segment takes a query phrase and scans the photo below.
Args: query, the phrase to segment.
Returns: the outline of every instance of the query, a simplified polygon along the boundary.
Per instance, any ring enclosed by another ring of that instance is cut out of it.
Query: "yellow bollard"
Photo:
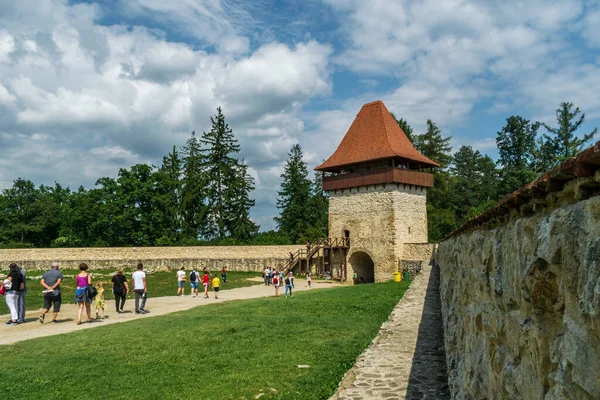
[[[394,282],[401,282],[402,278],[402,276],[400,272],[395,272],[393,273],[394,277]]]

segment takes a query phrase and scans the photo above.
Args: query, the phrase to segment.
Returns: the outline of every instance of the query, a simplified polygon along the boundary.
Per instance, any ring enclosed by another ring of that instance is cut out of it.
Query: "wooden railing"
[[[313,256],[317,255],[321,249],[330,248],[348,248],[350,245],[350,239],[346,237],[344,238],[325,238],[319,239],[309,245],[311,246],[306,249],[298,249],[288,260],[284,265],[282,269],[283,273],[286,274],[295,268],[298,264],[304,260],[309,264]]]
[[[327,176],[323,178],[323,190],[328,191],[347,188],[380,184],[392,183],[412,185],[426,187],[433,187],[433,175],[428,173],[391,167],[385,167],[366,171],[362,171],[332,176]]]

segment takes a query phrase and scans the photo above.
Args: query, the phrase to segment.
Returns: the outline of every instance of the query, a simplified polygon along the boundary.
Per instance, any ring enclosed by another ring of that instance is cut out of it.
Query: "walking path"
[[[9,321],[10,315],[0,315],[0,345],[6,345],[29,339],[60,334],[112,324],[125,322],[142,318],[148,318],[188,309],[198,306],[218,303],[233,300],[250,299],[270,296],[274,296],[274,290],[273,286],[256,285],[248,287],[222,290],[219,294],[219,299],[214,299],[214,292],[210,291],[210,298],[206,299],[201,297],[193,298],[189,296],[172,296],[152,298],[148,298],[146,308],[151,313],[137,316],[134,312],[134,300],[129,296],[125,305],[126,313],[117,315],[114,311],[114,301],[107,301],[106,310],[107,319],[76,325],[77,311],[77,305],[64,302],[58,315],[58,323],[50,323],[52,316],[52,309],[46,316],[44,325],[37,322],[42,310],[27,310],[25,323],[14,326],[6,326],[3,321]],[[340,285],[330,281],[313,281],[311,290],[335,287]],[[310,290],[305,286],[305,282],[297,282],[294,291]],[[280,296],[283,297],[285,287],[280,287]],[[92,305],[92,316],[95,316],[94,310]],[[82,321],[86,318],[84,310]]]
[[[439,268],[426,267],[422,269],[401,300],[392,312],[387,322],[383,324],[378,335],[373,342],[358,358],[354,367],[344,376],[337,391],[330,400],[389,399],[450,399],[449,395],[443,337],[439,282]]]

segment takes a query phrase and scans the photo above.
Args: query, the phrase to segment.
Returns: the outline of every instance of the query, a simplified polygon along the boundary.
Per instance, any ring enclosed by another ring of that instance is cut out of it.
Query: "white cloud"
[[[127,5],[141,14],[152,11],[167,19],[189,18],[190,25],[203,25],[194,17],[201,14],[211,24],[190,31],[218,49],[211,53],[184,43],[169,41],[164,33],[139,26],[102,26],[97,23],[103,12],[97,5],[71,5],[61,0],[11,3],[0,19],[0,82],[0,187],[6,187],[19,176],[31,179],[37,184],[56,181],[76,187],[82,184],[90,187],[99,176],[115,176],[119,169],[140,162],[159,163],[172,146],[183,144],[193,129],[199,132],[210,129],[210,117],[220,105],[242,146],[242,152],[257,183],[257,207],[267,213],[272,214],[280,174],[272,175],[272,169],[280,169],[288,151],[304,127],[301,117],[302,108],[311,98],[328,94],[331,89],[328,61],[332,49],[311,39],[290,46],[273,42],[249,51],[248,42],[224,17],[226,10],[217,1],[168,3],[142,0]]]

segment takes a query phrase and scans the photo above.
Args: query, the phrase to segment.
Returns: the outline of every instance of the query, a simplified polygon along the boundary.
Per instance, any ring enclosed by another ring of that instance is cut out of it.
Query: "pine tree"
[[[233,170],[234,174],[231,180],[232,184],[228,185],[228,193],[226,197],[226,209],[229,211],[227,216],[226,225],[227,230],[230,236],[237,241],[245,243],[249,243],[258,232],[259,228],[250,218],[250,210],[255,204],[255,200],[250,198],[250,194],[254,189],[254,179],[251,175],[247,173],[247,167],[243,162],[239,164],[238,168]]]
[[[207,175],[205,169],[205,159],[201,150],[201,145],[194,131],[186,142],[182,149],[183,159],[183,170],[181,186],[181,199],[180,208],[182,216],[182,232],[185,238],[189,241],[195,242],[200,237],[207,235],[207,216],[208,208],[206,202],[206,197]]]
[[[500,174],[502,179],[499,190],[501,194],[501,197],[510,193],[533,180],[535,177],[535,173],[533,169],[535,161],[535,150],[537,131],[540,125],[539,123],[533,123],[519,116],[512,116],[507,119],[506,125],[497,134],[496,142],[499,152],[499,158],[498,163],[502,169]]]
[[[175,146],[173,146],[172,152],[163,157],[163,162],[156,174],[156,179],[157,203],[158,203],[168,227],[160,238],[159,245],[173,244],[179,241],[182,228],[181,203],[182,179],[182,160]]]
[[[440,130],[435,123],[428,119],[427,122],[427,131],[423,134],[419,136],[419,150],[423,155],[439,164],[443,168],[447,167],[453,158],[450,155],[451,148],[450,141],[452,137],[443,137]]]
[[[495,185],[497,172],[495,168],[495,164],[489,156],[482,156],[478,150],[473,150],[471,146],[462,146],[456,153],[450,171],[454,175],[455,183],[454,189],[459,194],[460,198],[456,210],[457,219],[462,223],[467,217],[473,214],[473,209],[478,209],[482,203],[486,203],[490,204],[496,201],[496,189]]]
[[[288,159],[284,168],[284,172],[280,177],[284,179],[281,184],[281,189],[278,193],[277,207],[280,211],[280,215],[274,219],[280,231],[288,236],[293,243],[298,243],[308,230],[309,226],[309,218],[308,206],[311,196],[311,183],[308,177],[308,172],[307,165],[303,159],[303,153],[300,145],[296,144],[291,148]]]
[[[210,131],[202,134],[201,143],[205,146],[202,150],[205,161],[205,169],[207,176],[207,188],[208,220],[212,237],[221,240],[227,237],[229,221],[236,218],[245,217],[235,214],[240,211],[235,203],[235,198],[240,198],[239,191],[245,191],[247,196],[252,186],[246,186],[247,179],[245,169],[240,167],[239,160],[232,155],[240,151],[240,147],[227,123],[220,107],[218,107],[216,117],[211,117],[212,127]]]
[[[579,138],[574,134],[583,123],[585,119],[585,114],[580,111],[579,106],[573,110],[574,104],[569,102],[562,102],[556,112],[557,121],[558,127],[552,129],[548,124],[542,124],[551,135],[545,135],[544,138],[550,143],[548,147],[556,150],[554,164],[561,162],[569,158],[576,156],[597,132],[597,128]],[[577,117],[581,112],[581,116],[577,119]]]

